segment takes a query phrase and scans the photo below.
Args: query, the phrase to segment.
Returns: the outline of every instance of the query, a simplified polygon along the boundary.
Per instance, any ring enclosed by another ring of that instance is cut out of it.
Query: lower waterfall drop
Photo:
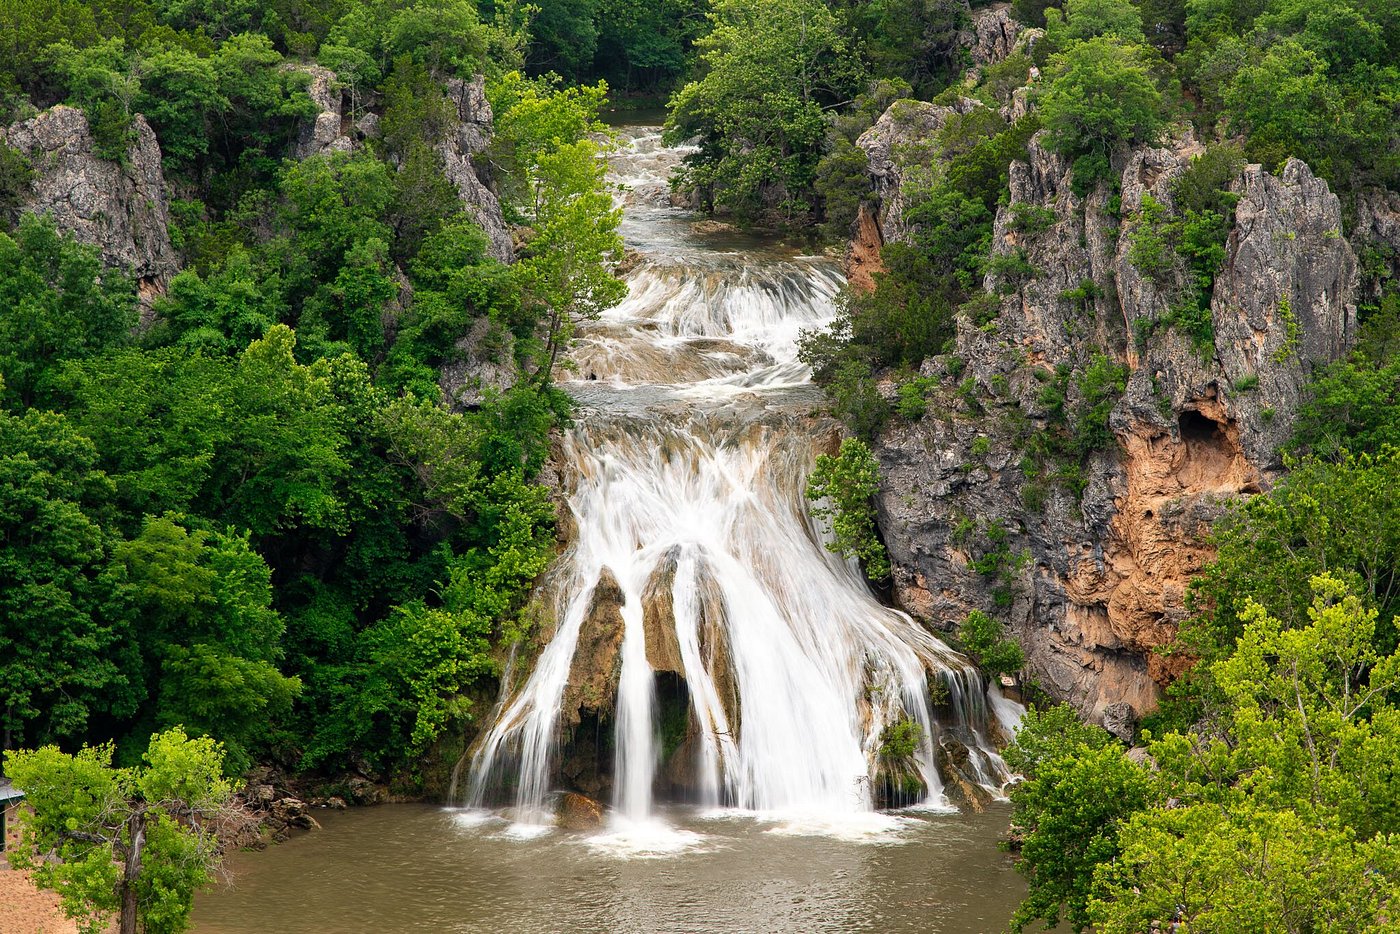
[[[767,813],[829,816],[867,812],[889,804],[946,806],[938,765],[940,743],[956,741],[968,751],[964,774],[995,793],[1011,778],[987,731],[1011,727],[1021,712],[966,661],[915,622],[876,601],[855,562],[826,551],[827,534],[810,513],[803,490],[817,454],[833,448],[840,436],[795,352],[798,333],[831,321],[842,276],[826,258],[795,255],[753,241],[695,233],[684,212],[669,205],[665,179],[683,151],[661,147],[656,128],[633,128],[612,169],[630,190],[622,232],[642,258],[629,275],[630,297],[583,330],[560,381],[579,405],[556,460],[572,519],[572,538],[543,583],[540,597],[552,610],[532,663],[523,647],[512,665],[529,676],[505,684],[497,715],[473,747],[467,803],[472,807],[506,805],[517,823],[548,824],[552,791],[586,782],[593,795],[609,790],[616,820],[640,824],[654,815],[659,793],[701,805]],[[897,724],[914,749],[892,765],[881,747]]]

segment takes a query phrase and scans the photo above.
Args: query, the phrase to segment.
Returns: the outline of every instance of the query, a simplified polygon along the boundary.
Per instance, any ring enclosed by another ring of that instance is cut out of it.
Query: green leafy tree
[[[1400,713],[1392,703],[1400,681],[1400,656],[1378,640],[1377,614],[1338,577],[1319,575],[1310,581],[1313,598],[1304,625],[1289,624],[1249,599],[1243,609],[1244,628],[1233,653],[1211,665],[1226,704],[1222,735],[1170,733],[1150,746],[1162,795],[1177,805],[1137,813],[1121,834],[1122,855],[1097,869],[1094,917],[1104,930],[1127,932],[1176,921],[1200,930],[1230,930],[1241,917],[1270,930],[1384,930],[1385,907],[1400,893],[1400,854],[1394,760],[1400,749]]]
[[[226,766],[235,774],[251,764],[251,753],[263,747],[273,727],[291,711],[291,702],[300,689],[299,681],[282,676],[274,664],[280,657],[283,621],[271,607],[272,593],[270,569],[243,537],[228,534],[214,535],[184,527],[177,516],[148,517],[139,536],[115,546],[104,582],[110,587],[116,614],[129,620],[126,629],[138,636],[153,679],[148,690],[155,702],[154,718],[161,727],[183,724],[187,729],[219,739],[226,751]]]
[[[706,190],[712,203],[748,220],[770,216],[790,223],[802,219],[812,209],[812,187],[828,125],[822,108],[849,98],[861,74],[834,14],[819,0],[717,0],[710,15],[713,30],[696,44],[703,64],[701,76],[678,91],[671,100],[666,136],[672,143],[699,137],[700,150],[688,158],[677,184]]]
[[[966,9],[962,4],[946,0],[876,0],[866,3],[837,3],[877,75],[905,80],[922,100],[932,97],[955,80],[966,62],[966,53],[958,34],[968,26]]]
[[[23,218],[13,237],[0,234],[0,345],[0,372],[4,379],[4,399],[11,404],[29,405],[49,400],[49,380],[63,361],[91,356],[122,341],[136,322],[134,294],[131,281],[115,271],[102,272],[97,250],[58,233],[52,221],[31,216]]]
[[[92,719],[105,713],[116,716],[130,715],[136,705],[126,676],[130,666],[128,631],[105,620],[101,609],[106,591],[99,581],[108,536],[103,527],[113,490],[111,481],[96,469],[97,453],[91,440],[76,431],[71,421],[60,414],[31,410],[19,415],[0,412],[0,648],[8,662],[0,668],[0,711],[5,749],[20,741],[47,742],[81,735]]]
[[[1103,36],[1074,43],[1051,59],[1047,84],[1040,95],[1040,116],[1051,148],[1075,161],[1076,179],[1086,180],[1107,175],[1109,156],[1124,147],[1157,141],[1165,125],[1164,101],[1139,48]]]
[[[1336,827],[1318,827],[1294,812],[1253,807],[1233,808],[1224,820],[1217,805],[1195,805],[1183,808],[1154,810],[1134,815],[1120,835],[1122,854],[1117,862],[1103,866],[1098,875],[1096,896],[1090,908],[1096,929],[1107,934],[1128,934],[1174,923],[1199,931],[1267,930],[1288,931],[1318,930],[1384,932],[1386,910],[1400,895],[1400,848],[1388,840],[1358,842]]]
[[[182,271],[173,278],[166,296],[157,305],[165,335],[183,347],[216,355],[230,355],[240,351],[253,341],[264,336],[281,314],[282,306],[275,282],[269,283],[250,253],[242,247],[235,247],[212,273],[205,277],[193,270]]]
[[[536,311],[543,323],[544,345],[535,376],[541,386],[549,382],[560,350],[569,342],[579,322],[596,319],[602,311],[620,302],[626,295],[627,285],[613,272],[624,248],[618,230],[621,216],[604,184],[606,163],[600,159],[597,144],[584,140],[559,146],[537,158],[532,174],[534,200],[531,211],[535,232],[514,268],[524,304]]]
[[[175,47],[167,47],[142,55],[139,62],[140,89],[133,106],[146,116],[157,136],[163,159],[185,167],[208,151],[212,119],[229,106],[228,99],[220,92],[218,74],[212,62],[187,50]]]
[[[1024,652],[1015,640],[1007,637],[1002,624],[981,611],[972,610],[958,630],[957,635],[961,648],[969,654],[982,670],[991,676],[1018,672],[1025,666]]]
[[[843,441],[836,455],[819,455],[808,481],[806,497],[815,503],[811,512],[817,519],[830,520],[833,538],[826,546],[828,550],[848,558],[858,558],[870,580],[884,580],[891,572],[889,560],[876,531],[874,500],[879,491],[878,464],[868,445],[858,439],[848,438]]]
[[[1050,7],[1046,11],[1046,38],[1057,48],[1063,49],[1074,42],[1106,36],[1131,44],[1142,44],[1145,40],[1142,15],[1138,7],[1126,0],[1066,0],[1061,8]]]
[[[1119,834],[1124,822],[1151,803],[1153,785],[1147,772],[1129,760],[1119,744],[1109,741],[1097,746],[1073,745],[1068,752],[1039,760],[1033,777],[1012,787],[1013,830],[1023,836],[1019,869],[1027,878],[1030,893],[1011,919],[1013,929],[1020,932],[1038,919],[1053,928],[1063,918],[1074,931],[1084,931],[1090,924],[1089,906],[1096,867],[1115,858],[1120,851]]]
[[[36,882],[59,893],[66,914],[90,934],[107,930],[110,915],[116,914],[120,934],[176,934],[188,929],[194,893],[209,884],[220,860],[216,829],[233,817],[229,802],[234,788],[222,778],[222,749],[208,738],[190,739],[178,728],[151,737],[142,767],[113,768],[111,746],[87,747],[72,756],[53,746],[7,754],[5,771],[25,792],[33,812],[22,818],[23,843],[10,860],[33,871]]]
[[[69,102],[83,109],[88,118],[97,154],[108,160],[125,162],[129,148],[135,139],[133,119],[140,90],[140,78],[122,37],[113,37],[79,49],[66,41],[57,42],[46,51],[69,94]]]

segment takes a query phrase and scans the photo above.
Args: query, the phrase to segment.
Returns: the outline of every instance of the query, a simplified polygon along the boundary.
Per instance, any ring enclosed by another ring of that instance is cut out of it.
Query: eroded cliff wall
[[[881,529],[894,563],[894,597],[903,608],[936,629],[951,630],[976,608],[1008,622],[1027,651],[1029,672],[1044,688],[1094,719],[1132,717],[1155,707],[1163,687],[1189,662],[1154,651],[1172,639],[1184,614],[1188,580],[1212,555],[1205,533],[1230,501],[1267,489],[1283,469],[1280,453],[1312,368],[1343,356],[1354,337],[1357,266],[1336,196],[1302,162],[1290,161],[1276,175],[1250,164],[1230,184],[1238,197],[1223,264],[1208,302],[1213,344],[1173,322],[1172,308],[1189,273],[1180,257],[1150,278],[1129,258],[1144,196],[1151,195],[1172,216],[1172,185],[1202,148],[1187,134],[1164,147],[1137,151],[1117,164],[1118,186],[1102,185],[1083,198],[1074,193],[1069,165],[1033,138],[1026,159],[1010,166],[1010,198],[996,219],[992,255],[1019,258],[985,281],[992,306],[977,322],[961,316],[952,353],[924,362],[923,375],[939,381],[925,419],[891,425],[874,445],[884,473],[879,504]],[[902,102],[863,139],[880,202],[861,238],[875,243],[906,236],[898,178],[904,166],[954,109]],[[1057,479],[1026,458],[1036,433],[1053,431],[1057,405],[1072,410],[1085,397],[1084,373],[1121,372],[1124,383],[1108,418],[1112,439]],[[1385,228],[1387,206],[1377,201],[1371,227]]]

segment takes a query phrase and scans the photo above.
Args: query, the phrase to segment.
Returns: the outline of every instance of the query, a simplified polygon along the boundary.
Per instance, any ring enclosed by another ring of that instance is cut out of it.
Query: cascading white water
[[[635,821],[651,815],[662,750],[655,671],[663,667],[683,681],[689,712],[683,755],[691,794],[702,803],[765,811],[836,814],[873,809],[882,737],[891,724],[912,719],[918,740],[911,760],[927,802],[943,802],[934,749],[940,729],[958,730],[979,783],[998,788],[1009,776],[982,731],[992,715],[1005,725],[1020,708],[986,687],[968,663],[903,614],[884,607],[872,596],[856,564],[825,550],[826,532],[809,514],[803,490],[817,452],[834,437],[795,349],[799,331],[829,322],[842,278],[830,260],[695,234],[683,212],[670,208],[665,180],[681,151],[662,148],[656,130],[640,129],[614,159],[614,175],[629,187],[623,233],[642,258],[629,275],[630,297],[583,332],[560,379],[580,403],[575,426],[565,436],[560,462],[577,533],[545,584],[555,601],[557,625],[522,686],[507,686],[498,715],[475,749],[469,803],[481,806],[492,787],[512,787],[517,820],[544,822],[553,760],[563,736],[562,706],[576,672],[581,633],[593,633],[602,595],[620,592],[621,635],[612,712],[613,804],[618,814]],[[929,678],[945,682],[951,713],[939,724],[930,701]]]

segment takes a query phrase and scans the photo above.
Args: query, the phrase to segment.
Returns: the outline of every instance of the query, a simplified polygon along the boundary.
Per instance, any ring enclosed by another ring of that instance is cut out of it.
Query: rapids
[[[1021,709],[983,681],[967,661],[905,615],[878,603],[856,564],[825,550],[829,532],[812,516],[803,490],[816,455],[833,447],[838,434],[795,351],[800,331],[829,323],[843,279],[834,262],[735,234],[704,233],[693,217],[671,205],[667,178],[685,150],[663,147],[657,128],[623,128],[611,168],[624,206],[623,233],[632,256],[627,300],[584,327],[557,378],[578,402],[575,424],[564,437],[558,460],[574,535],[544,582],[544,603],[553,611],[537,646],[520,650],[506,676],[497,710],[473,749],[461,800],[471,809],[504,808],[523,834],[552,822],[551,795],[568,782],[560,774],[562,750],[577,729],[580,696],[600,712],[599,767],[611,784],[611,831],[625,835],[663,826],[660,798],[787,817],[797,822],[869,815],[884,804],[949,807],[939,770],[940,744],[967,750],[963,774],[996,795],[1010,778],[988,735],[1012,727]],[[893,768],[880,751],[889,726],[914,723],[915,751]],[[607,646],[601,674],[584,670],[600,642]],[[601,676],[607,697],[591,696],[578,682]]]

